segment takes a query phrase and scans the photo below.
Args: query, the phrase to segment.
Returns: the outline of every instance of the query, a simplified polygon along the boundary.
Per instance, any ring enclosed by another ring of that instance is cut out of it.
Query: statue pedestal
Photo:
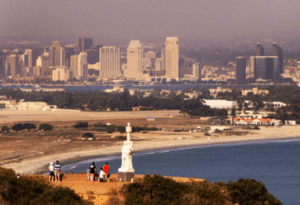
[[[118,175],[118,181],[121,182],[133,182],[134,177],[135,173],[136,172],[120,172],[119,170]]]

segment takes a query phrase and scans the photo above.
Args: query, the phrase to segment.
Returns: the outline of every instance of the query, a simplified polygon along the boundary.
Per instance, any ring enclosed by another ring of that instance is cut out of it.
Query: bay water
[[[157,174],[167,176],[176,176],[185,177],[204,178],[208,181],[215,182],[219,181],[226,182],[231,181],[236,181],[240,178],[250,178],[263,182],[270,193],[287,205],[295,205],[300,204],[300,138],[294,138],[292,139],[269,140],[221,144],[217,144],[189,147],[185,147],[134,153],[133,154],[133,164],[136,174]],[[104,157],[97,157],[71,164],[62,166],[63,171],[71,170],[75,173],[84,172],[93,161],[98,169],[107,161],[111,168],[110,173],[117,173],[118,169],[121,165],[121,156],[106,156]]]

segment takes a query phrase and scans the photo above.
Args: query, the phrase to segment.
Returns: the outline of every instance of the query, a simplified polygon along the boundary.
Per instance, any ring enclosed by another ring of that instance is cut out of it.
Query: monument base
[[[136,172],[120,172],[119,170],[118,175],[118,181],[125,182],[133,182],[134,177],[135,173]]]

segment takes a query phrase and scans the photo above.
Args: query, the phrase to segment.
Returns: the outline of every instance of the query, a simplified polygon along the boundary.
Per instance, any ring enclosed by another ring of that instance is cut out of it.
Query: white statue
[[[129,122],[127,128],[126,126],[127,137],[127,141],[124,141],[124,144],[122,148],[122,163],[121,168],[118,169],[119,172],[134,172],[133,166],[132,163],[132,157],[131,155],[133,147],[133,143],[134,142],[130,141],[130,137],[131,127]]]

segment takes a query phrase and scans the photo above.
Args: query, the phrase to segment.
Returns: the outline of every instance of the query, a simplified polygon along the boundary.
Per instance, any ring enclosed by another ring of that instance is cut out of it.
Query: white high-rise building
[[[174,80],[179,81],[180,74],[179,69],[179,50],[178,37],[168,37],[166,38],[165,49],[165,66],[166,76],[167,80],[176,79]]]
[[[75,73],[75,77],[79,77],[77,78],[82,81],[87,81],[88,79],[88,70],[87,53],[85,52],[80,52],[80,54],[78,56],[78,60],[77,75]]]
[[[120,48],[118,48],[114,46],[105,46],[101,48],[100,47],[99,54],[100,68],[99,77],[102,78],[109,78],[122,76],[121,70],[120,67]]]
[[[143,74],[143,48],[139,40],[131,40],[131,41],[127,49],[127,68],[124,74],[125,77],[129,80],[138,80],[142,78]]]

